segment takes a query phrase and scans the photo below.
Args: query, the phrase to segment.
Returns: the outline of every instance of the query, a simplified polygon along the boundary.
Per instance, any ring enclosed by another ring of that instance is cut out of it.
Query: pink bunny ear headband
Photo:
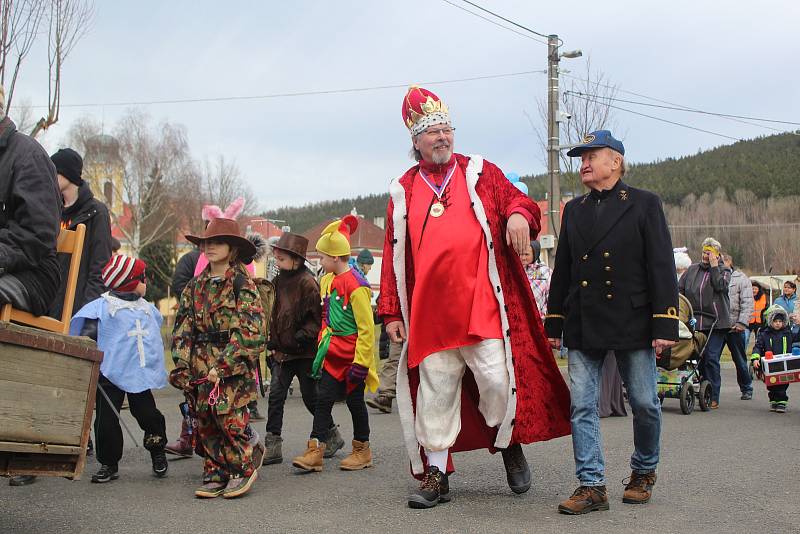
[[[245,201],[243,197],[239,197],[232,202],[223,212],[217,205],[204,205],[202,209],[202,219],[205,221],[210,221],[216,218],[223,218],[235,220],[241,213],[243,209]]]

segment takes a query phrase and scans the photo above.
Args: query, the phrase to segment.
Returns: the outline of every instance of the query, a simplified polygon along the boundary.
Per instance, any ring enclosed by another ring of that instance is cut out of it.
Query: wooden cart
[[[84,468],[102,351],[97,350],[95,342],[87,338],[73,337],[0,321],[0,476],[31,475],[64,477],[75,480],[79,479]]]

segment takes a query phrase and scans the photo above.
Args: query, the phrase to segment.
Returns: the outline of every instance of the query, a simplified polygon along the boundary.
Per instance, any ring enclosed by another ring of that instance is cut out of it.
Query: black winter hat
[[[69,148],[65,148],[59,150],[50,157],[56,167],[57,173],[62,175],[72,183],[79,186],[84,183],[81,177],[83,164],[82,157],[74,150]]]

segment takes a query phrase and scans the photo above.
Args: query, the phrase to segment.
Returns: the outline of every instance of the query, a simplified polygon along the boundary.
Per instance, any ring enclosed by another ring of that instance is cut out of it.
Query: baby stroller
[[[707,335],[694,330],[695,321],[691,304],[685,296],[679,294],[679,340],[677,344],[663,351],[657,358],[657,365],[659,373],[657,386],[659,399],[663,405],[664,398],[678,398],[680,402],[680,407],[683,414],[690,415],[694,409],[696,395],[702,412],[711,410],[712,390],[710,382],[702,377],[699,370],[699,365],[707,340]]]

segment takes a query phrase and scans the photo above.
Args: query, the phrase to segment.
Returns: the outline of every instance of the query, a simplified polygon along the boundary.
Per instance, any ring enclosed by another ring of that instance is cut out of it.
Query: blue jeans
[[[604,458],[602,449],[598,403],[600,378],[605,351],[586,351],[569,349],[568,362],[571,396],[571,419],[573,448],[576,467],[576,476],[582,486],[605,486]],[[655,470],[658,463],[661,425],[661,407],[657,395],[657,373],[653,348],[635,350],[615,351],[619,371],[626,389],[633,414],[634,450],[630,463],[631,469],[638,473],[646,473]]]
[[[712,389],[712,401],[719,402],[721,384],[720,361],[721,354],[726,340],[726,332],[712,331],[708,339],[699,367],[701,375],[711,383]],[[709,331],[705,331],[705,335],[709,335]]]
[[[725,341],[730,351],[737,373],[737,381],[739,385],[741,393],[752,393],[753,389],[752,383],[752,379],[749,373],[748,360],[746,353],[745,331],[741,332],[731,331],[725,334]]]

